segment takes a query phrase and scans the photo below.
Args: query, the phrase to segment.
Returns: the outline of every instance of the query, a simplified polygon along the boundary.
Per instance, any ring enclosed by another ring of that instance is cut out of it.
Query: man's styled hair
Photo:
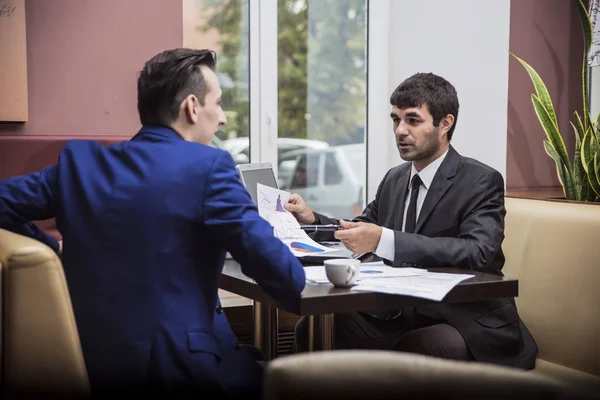
[[[447,135],[450,142],[456,126],[459,108],[459,103],[456,90],[453,85],[443,78],[432,73],[418,73],[403,81],[394,91],[390,98],[390,104],[401,109],[412,107],[419,107],[426,104],[433,118],[433,126],[438,127],[440,122],[445,116],[449,114],[454,116],[454,123]]]
[[[138,91],[138,109],[141,125],[151,125],[168,126],[178,118],[181,102],[191,94],[195,95],[203,106],[204,104],[207,87],[204,77],[199,67],[203,64],[213,70],[216,66],[216,53],[206,49],[201,50],[182,48],[176,48],[159,53],[146,62],[138,77],[137,83]]]

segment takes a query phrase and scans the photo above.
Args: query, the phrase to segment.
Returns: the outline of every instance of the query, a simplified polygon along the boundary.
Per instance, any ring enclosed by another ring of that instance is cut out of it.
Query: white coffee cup
[[[337,287],[350,287],[355,285],[358,279],[360,272],[360,260],[352,259],[332,259],[324,261],[326,275],[329,281]]]

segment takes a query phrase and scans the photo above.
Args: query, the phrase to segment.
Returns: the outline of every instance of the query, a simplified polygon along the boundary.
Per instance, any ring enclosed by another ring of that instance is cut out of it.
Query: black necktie
[[[406,216],[405,231],[407,233],[414,233],[416,224],[417,208],[417,198],[419,193],[419,189],[422,181],[418,175],[414,175],[411,182],[411,193],[410,200]]]

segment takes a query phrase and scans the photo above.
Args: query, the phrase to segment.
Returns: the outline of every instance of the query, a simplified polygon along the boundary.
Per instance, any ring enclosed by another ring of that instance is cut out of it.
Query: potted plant
[[[600,114],[592,120],[589,110],[589,77],[587,59],[592,40],[592,26],[588,12],[582,0],[574,0],[579,12],[584,38],[584,50],[582,71],[583,117],[575,110],[575,122],[571,121],[576,139],[575,150],[572,163],[567,151],[562,135],[559,130],[552,100],[545,84],[540,76],[527,62],[512,54],[526,69],[536,90],[532,95],[532,100],[535,112],[547,137],[543,144],[547,154],[555,161],[558,177],[567,200],[588,201],[600,201]]]

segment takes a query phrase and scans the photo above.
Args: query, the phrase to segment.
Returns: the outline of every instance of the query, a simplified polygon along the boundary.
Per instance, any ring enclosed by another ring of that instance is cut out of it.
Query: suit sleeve
[[[272,226],[258,214],[258,210],[238,177],[233,160],[228,153],[223,152],[217,158],[208,177],[203,207],[205,224],[209,229],[212,238],[221,246],[230,252],[241,265],[242,271],[257,282],[263,290],[275,299],[282,302],[292,301],[298,298],[305,285],[305,274],[302,265],[285,245],[273,235]]]
[[[59,246],[56,240],[42,231],[39,227],[30,221],[43,220],[54,217],[55,209],[55,200],[54,189],[56,181],[56,166],[49,166],[42,171],[23,176],[19,176],[0,181],[0,228],[33,238],[49,246],[54,250],[58,251]]]
[[[391,170],[388,171],[382,180],[379,186],[374,200],[369,203],[361,215],[356,217],[353,221],[358,222],[372,223],[379,225],[379,203],[382,189],[386,181]]]
[[[495,170],[482,175],[475,181],[468,194],[467,206],[462,212],[459,229],[458,237],[429,237],[417,234],[410,234],[395,230],[395,256],[393,265],[398,266],[405,262],[426,267],[436,267],[451,266],[474,270],[484,271],[499,250],[504,236],[504,185],[502,175]]]
[[[379,225],[378,220],[378,208],[381,190],[391,170],[389,170],[382,180],[379,186],[374,200],[367,205],[360,216],[353,219],[354,222],[360,222],[373,223]],[[309,235],[316,241],[330,241],[335,240],[333,232],[319,232]],[[335,224],[339,223],[339,219],[335,219],[329,218],[321,214],[315,212],[315,224]]]

